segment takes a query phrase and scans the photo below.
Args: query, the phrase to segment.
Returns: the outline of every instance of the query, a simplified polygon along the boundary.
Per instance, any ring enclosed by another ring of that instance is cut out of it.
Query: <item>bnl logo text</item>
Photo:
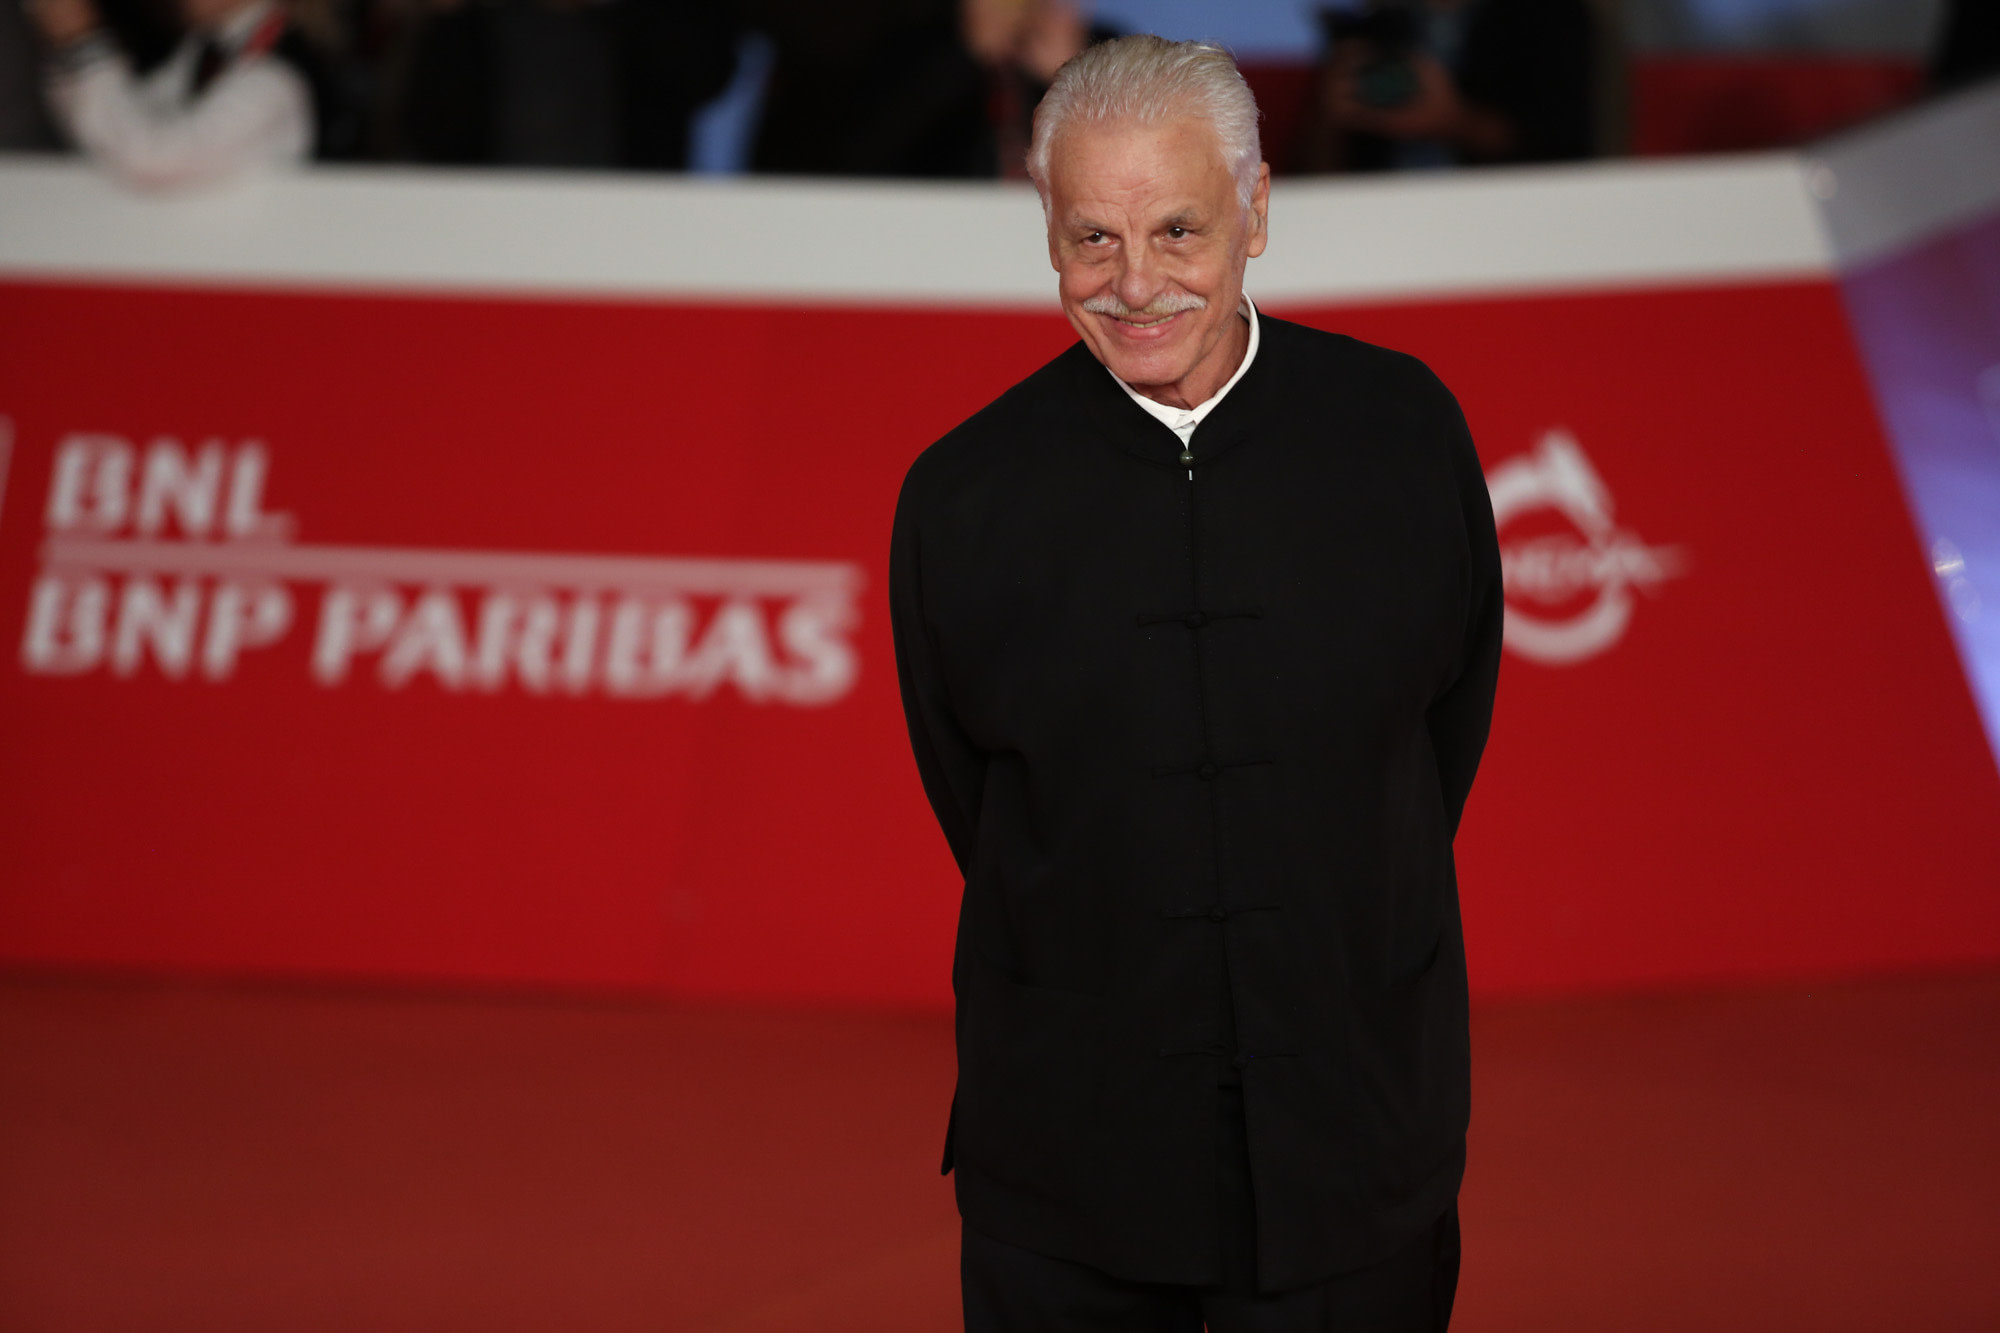
[[[43,569],[32,591],[22,650],[22,665],[35,674],[74,675],[108,665],[115,674],[131,676],[148,656],[170,677],[182,678],[196,665],[210,680],[230,677],[243,651],[271,644],[285,635],[293,620],[292,599],[281,583],[266,576],[166,582],[142,573],[148,565],[171,566],[174,551],[192,543],[262,545],[282,543],[295,528],[291,516],[263,508],[270,456],[261,442],[207,442],[190,449],[174,438],[158,438],[142,451],[115,434],[73,433],[57,449],[44,515]],[[104,576],[108,567],[124,567],[131,575],[115,582]],[[180,541],[161,541],[171,531]]]

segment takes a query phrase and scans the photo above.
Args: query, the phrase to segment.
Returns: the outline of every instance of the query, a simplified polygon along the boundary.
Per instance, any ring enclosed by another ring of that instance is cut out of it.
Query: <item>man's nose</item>
[[[1127,307],[1135,310],[1144,309],[1158,296],[1164,284],[1164,279],[1156,260],[1142,247],[1127,250],[1122,254],[1120,268],[1113,284],[1113,291]]]

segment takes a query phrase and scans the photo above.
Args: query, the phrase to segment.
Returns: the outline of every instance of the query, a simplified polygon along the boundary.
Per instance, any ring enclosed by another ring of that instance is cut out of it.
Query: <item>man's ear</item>
[[[1267,223],[1269,190],[1271,175],[1269,164],[1264,162],[1259,164],[1257,181],[1253,189],[1250,204],[1252,223],[1248,240],[1247,253],[1249,257],[1257,257],[1264,251],[1268,237]]]

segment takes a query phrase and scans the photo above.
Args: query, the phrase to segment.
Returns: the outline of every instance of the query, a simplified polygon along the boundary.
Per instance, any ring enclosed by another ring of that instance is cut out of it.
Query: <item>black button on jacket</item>
[[[1468,1110],[1467,985],[1451,844],[1488,731],[1501,645],[1500,563],[1482,470],[1455,400],[1411,357],[1261,315],[1259,356],[1193,436],[1191,470],[1172,431],[1137,407],[1080,342],[932,446],[908,471],[894,524],[890,590],[900,682],[916,759],[937,817],[965,878],[954,969],[959,1075],[946,1158],[967,1223],[992,1237],[1140,1281],[1218,1281],[1216,1084],[1241,1080],[1254,1182],[1260,1284],[1268,1291],[1303,1285],[1383,1257],[1441,1215],[1461,1181]]]

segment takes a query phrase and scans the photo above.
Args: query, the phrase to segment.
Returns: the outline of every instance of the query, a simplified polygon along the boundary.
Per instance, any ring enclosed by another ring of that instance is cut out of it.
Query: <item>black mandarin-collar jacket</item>
[[[1489,730],[1503,606],[1493,520],[1477,455],[1454,399],[1417,360],[1263,315],[1257,360],[1193,436],[1191,470],[1173,433],[1138,407],[1079,343],[931,446],[908,471],[894,524],[890,593],[900,680],[915,756],[932,806],[965,878],[954,968],[959,1075],[946,1159],[966,1221],[984,1234],[1136,1280],[1218,1281],[1216,1084],[1240,1078],[1250,1139],[1261,1287],[1284,1290],[1374,1261],[1437,1219],[1456,1194],[1463,1168],[1469,1080],[1465,971],[1451,843]]]

